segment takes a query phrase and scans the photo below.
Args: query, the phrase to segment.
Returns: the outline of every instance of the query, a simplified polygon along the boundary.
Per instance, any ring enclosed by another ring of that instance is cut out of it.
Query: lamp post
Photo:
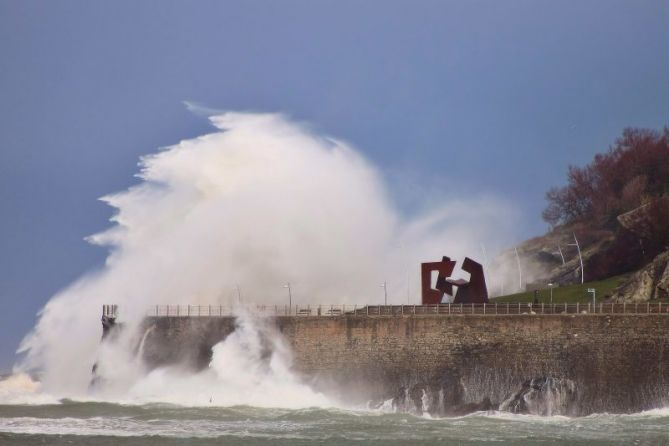
[[[410,273],[408,269],[407,270],[407,304],[410,305],[411,303],[410,281]]]
[[[595,308],[596,302],[596,292],[595,288],[588,288],[587,292],[592,294],[593,309]]]
[[[565,265],[566,262],[565,261],[564,256],[561,249],[560,243],[558,241],[558,251],[561,257],[562,263],[562,265]]]
[[[583,285],[584,281],[584,275],[583,262],[579,243],[575,235],[575,233],[573,233],[573,235],[575,242],[574,244],[569,244],[569,246],[576,246],[577,248],[578,253],[579,257],[581,272],[581,282]]]
[[[519,274],[519,291],[521,291],[523,290],[522,285],[522,273],[521,264],[517,248],[515,246],[514,248],[515,254],[518,268]]]
[[[292,297],[291,286],[289,282],[287,284],[283,286],[283,287],[288,289],[289,301],[289,309],[293,308],[292,307]]]
[[[385,280],[380,286],[381,287],[383,287],[384,291],[384,305],[387,305],[387,285]]]
[[[485,276],[489,282],[490,286],[491,289],[495,288],[494,287],[493,279],[491,275],[489,275],[489,266],[486,249],[485,250],[485,246],[482,242],[481,244],[481,248],[483,257],[483,262],[482,266],[484,273]]]
[[[552,283],[548,283],[548,286],[550,290],[550,303],[552,306],[553,302],[553,291],[554,283],[550,282]]]

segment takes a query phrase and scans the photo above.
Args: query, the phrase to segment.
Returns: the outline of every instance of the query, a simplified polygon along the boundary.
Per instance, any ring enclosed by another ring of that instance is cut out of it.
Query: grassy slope
[[[553,303],[588,303],[592,301],[591,294],[587,292],[587,288],[594,288],[596,291],[597,302],[602,302],[607,295],[611,295],[617,286],[629,276],[627,275],[621,275],[612,277],[604,280],[553,288]],[[534,292],[526,292],[492,298],[490,302],[533,302],[534,298]],[[546,289],[539,290],[539,301],[545,303],[549,303],[550,299],[550,291],[547,287]]]

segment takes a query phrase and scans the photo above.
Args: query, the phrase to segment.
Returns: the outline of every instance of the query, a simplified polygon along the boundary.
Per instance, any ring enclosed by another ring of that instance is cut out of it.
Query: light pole
[[[410,305],[411,303],[410,283],[410,272],[407,268],[407,304]]]
[[[482,242],[481,244],[481,248],[483,257],[483,263],[482,267],[484,272],[485,277],[489,280],[490,287],[492,290],[494,286],[491,274],[490,276],[489,273],[489,266],[485,246]]]
[[[291,286],[289,282],[287,284],[283,286],[283,287],[288,289],[289,301],[289,309],[292,308],[292,297]]]
[[[522,291],[522,272],[520,260],[517,248],[515,246],[514,248],[519,274],[519,291]]]
[[[574,244],[569,244],[569,246],[576,246],[577,248],[580,263],[582,284],[584,283],[584,275],[583,262],[579,243],[575,235],[575,233],[573,233],[573,235],[575,242]]]
[[[565,261],[564,256],[561,249],[560,243],[558,241],[558,250],[562,260],[562,264],[565,265]]]
[[[381,287],[383,287],[384,291],[384,305],[387,305],[387,285],[385,280],[380,286]]]
[[[548,283],[548,284],[550,291],[550,303],[552,306],[553,302],[553,290],[554,284],[551,282],[552,283]]]

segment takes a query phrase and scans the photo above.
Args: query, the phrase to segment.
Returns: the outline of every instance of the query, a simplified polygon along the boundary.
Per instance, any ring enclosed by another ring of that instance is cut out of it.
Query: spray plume
[[[149,306],[157,304],[229,304],[236,299],[238,286],[246,303],[285,303],[284,283],[291,282],[296,303],[379,303],[384,298],[378,284],[387,280],[389,303],[418,302],[419,261],[434,260],[446,253],[458,259],[479,252],[482,241],[492,249],[513,226],[514,212],[498,200],[488,197],[442,204],[411,220],[404,219],[393,205],[377,170],[344,142],[316,134],[279,114],[225,113],[209,118],[218,131],[180,143],[141,159],[140,184],[102,199],[116,210],[112,228],[88,238],[90,242],[110,249],[104,269],[86,275],[51,299],[42,310],[37,325],[21,344],[20,351],[27,353],[18,370],[42,370],[42,388],[60,395],[82,395],[90,382],[91,364],[101,360],[99,312],[103,303],[118,303],[125,325],[136,328]],[[218,346],[213,358],[234,351],[234,346]],[[119,373],[129,381],[140,379],[132,373]],[[281,366],[271,373],[283,373]]]

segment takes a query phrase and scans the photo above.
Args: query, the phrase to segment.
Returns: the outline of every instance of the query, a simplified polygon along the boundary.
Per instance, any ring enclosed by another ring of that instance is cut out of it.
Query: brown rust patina
[[[456,262],[445,255],[440,262],[427,262],[421,264],[422,296],[422,304],[427,305],[433,305],[442,303],[444,295],[454,296],[453,303],[488,303],[488,294],[482,265],[466,256],[461,268],[470,274],[470,280],[458,279],[454,279],[450,277],[453,272]],[[436,270],[438,274],[435,288],[432,288],[432,274]],[[454,294],[453,290],[454,286],[458,289]]]

